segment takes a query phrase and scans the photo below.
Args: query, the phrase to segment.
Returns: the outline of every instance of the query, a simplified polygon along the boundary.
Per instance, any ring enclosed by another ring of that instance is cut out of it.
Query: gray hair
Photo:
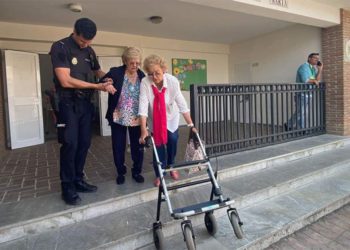
[[[142,60],[142,54],[140,49],[136,47],[127,47],[124,51],[122,55],[122,60],[123,64],[127,64],[129,60],[134,59],[136,58],[140,60],[140,64]]]
[[[144,66],[143,67],[146,72],[149,73],[149,69],[151,65],[159,65],[165,72],[167,68],[165,60],[159,56],[154,54],[152,55],[148,55],[150,56],[146,57],[143,63]]]

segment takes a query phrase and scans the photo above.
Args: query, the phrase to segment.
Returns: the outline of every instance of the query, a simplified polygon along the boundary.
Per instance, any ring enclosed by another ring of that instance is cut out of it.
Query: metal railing
[[[247,84],[231,85],[227,84],[203,85],[191,85],[190,91],[191,99],[191,112],[192,118],[201,135],[206,144],[206,150],[208,155],[221,155],[293,140],[304,137],[317,135],[325,133],[325,86],[322,82],[319,87],[313,85],[295,83],[297,84]]]

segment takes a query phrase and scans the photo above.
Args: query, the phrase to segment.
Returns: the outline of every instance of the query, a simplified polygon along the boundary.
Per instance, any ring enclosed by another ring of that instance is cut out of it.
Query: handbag
[[[185,152],[185,161],[191,161],[202,160],[204,159],[204,155],[202,150],[198,142],[196,144],[195,139],[191,138],[188,141]],[[191,174],[196,173],[204,169],[206,167],[203,165],[199,164],[199,165],[188,169],[188,174]],[[204,147],[204,142],[202,142],[202,143]]]

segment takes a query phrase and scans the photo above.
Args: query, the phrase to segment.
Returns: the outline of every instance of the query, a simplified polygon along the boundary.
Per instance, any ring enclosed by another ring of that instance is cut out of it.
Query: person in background
[[[94,51],[90,46],[97,31],[96,24],[91,20],[87,18],[80,18],[75,23],[73,32],[70,36],[53,43],[50,53],[54,72],[54,81],[59,101],[57,128],[58,139],[61,144],[60,153],[60,173],[62,194],[62,198],[68,205],[75,205],[79,204],[81,200],[77,192],[96,192],[97,187],[87,183],[84,179],[84,173],[83,171],[87,154],[91,143],[91,125],[94,108],[91,99],[94,90],[106,91],[112,83],[111,79],[106,78],[104,83],[96,83],[95,77],[102,78],[105,74],[101,69]]]
[[[177,78],[167,73],[167,67],[165,61],[157,55],[149,55],[144,61],[144,69],[148,76],[142,80],[141,85],[139,111],[141,122],[141,132],[140,143],[145,144],[145,139],[148,135],[146,124],[147,122],[151,130],[152,130],[157,152],[163,169],[167,166],[174,163],[177,150],[179,119],[179,112],[182,114],[189,127],[194,127],[187,104],[184,97],[181,92],[179,82]],[[153,164],[156,177],[154,183],[155,187],[160,185],[160,180],[155,157],[153,155]],[[175,170],[170,172],[171,177],[175,180],[179,179],[179,173]],[[151,114],[147,113],[149,109]]]
[[[319,53],[310,53],[306,62],[300,65],[297,71],[296,80],[297,83],[308,84],[312,84],[318,87],[320,81],[323,68],[323,64],[320,62]],[[286,131],[292,130],[292,128],[296,127],[296,129],[301,129],[305,128],[307,117],[310,115],[308,111],[309,110],[308,106],[312,101],[312,93],[302,92],[300,93],[296,93],[295,98],[296,107],[294,114],[290,118],[284,125]]]
[[[143,158],[144,153],[143,149],[144,147],[138,142],[141,134],[139,112],[140,83],[145,74],[139,69],[142,59],[141,52],[138,48],[130,47],[125,49],[122,56],[123,66],[111,68],[105,77],[113,79],[113,87],[117,90],[116,94],[110,93],[108,97],[108,107],[106,117],[111,127],[112,137],[112,144],[114,161],[117,171],[116,183],[121,186],[125,181],[125,175],[127,171],[127,167],[125,165],[125,154],[127,138],[125,137],[129,136],[130,142],[131,156],[133,161],[132,174],[132,178],[139,183],[144,183],[144,178],[141,174],[142,170]]]

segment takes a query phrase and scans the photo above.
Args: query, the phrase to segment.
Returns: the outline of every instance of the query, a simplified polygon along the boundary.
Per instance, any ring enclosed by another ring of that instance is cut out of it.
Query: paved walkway
[[[342,208],[322,218],[318,221],[300,230],[272,245],[268,248],[269,250],[286,249],[334,249],[339,250],[346,249],[350,249],[350,203]]]
[[[14,202],[29,198],[34,198],[53,193],[60,192],[59,165],[59,151],[60,145],[55,140],[51,140],[43,144],[25,148],[6,151],[0,160],[0,203]],[[116,174],[111,147],[111,137],[93,136],[92,143],[87,158],[85,166],[85,172],[87,180],[92,183],[97,184],[115,179]],[[184,153],[188,135],[188,127],[181,127],[179,130],[180,137],[179,141],[177,159],[180,160],[184,158]],[[144,161],[144,173],[153,172],[152,161],[152,150],[146,150]],[[130,169],[132,165],[130,154],[126,153],[126,164]],[[128,174],[132,173],[129,169]]]

